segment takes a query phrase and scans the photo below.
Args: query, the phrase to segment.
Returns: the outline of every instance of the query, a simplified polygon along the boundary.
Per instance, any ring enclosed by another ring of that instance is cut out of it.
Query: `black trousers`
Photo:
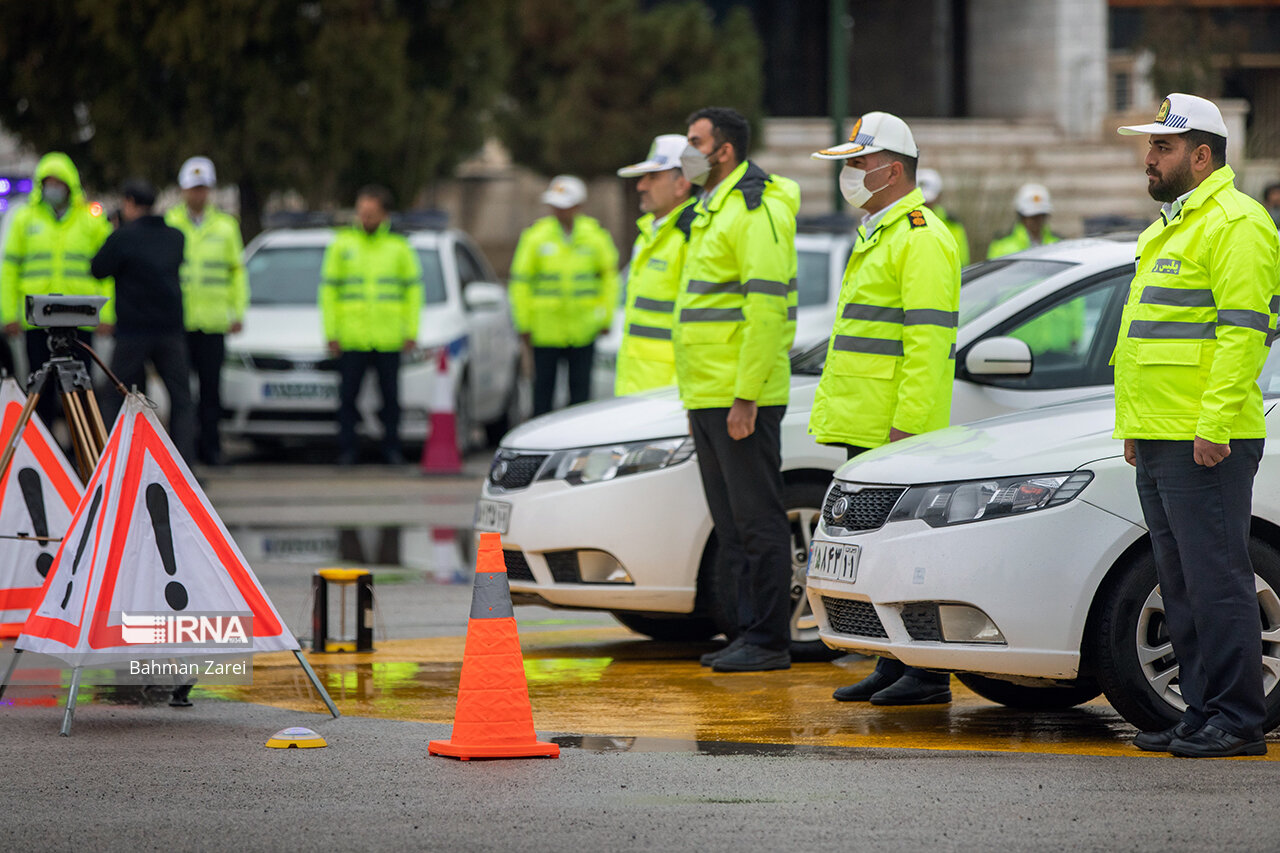
[[[907,666],[900,661],[890,658],[881,657],[877,659],[876,671],[886,676],[896,679],[906,675],[912,676],[923,682],[941,685],[949,684],[950,677],[948,673],[939,673]],[[866,451],[868,448],[853,445],[843,444],[846,450],[846,458],[850,459]]]
[[[533,347],[534,363],[534,416],[551,412],[560,361],[567,364],[570,405],[585,402],[590,399],[591,387],[591,374],[594,356],[594,342],[581,347]]]
[[[25,344],[30,372],[34,373],[51,357],[48,347],[48,333],[43,329],[30,329],[25,332]],[[51,429],[54,422],[63,416],[58,387],[52,384],[46,386],[36,408],[36,412],[42,421]],[[92,344],[92,332],[81,329],[74,329],[75,337],[83,343]],[[86,365],[86,370],[90,369],[92,363],[88,355],[76,347],[71,354]],[[19,377],[20,384],[25,388],[27,377]],[[109,432],[113,422],[108,418],[106,425]]]
[[[340,400],[338,413],[339,435],[339,452],[354,455],[358,449],[356,428],[359,418],[357,399],[366,374],[372,368],[376,374],[382,405],[380,416],[383,428],[382,445],[384,454],[399,450],[399,428],[401,416],[398,381],[402,355],[397,351],[388,352],[374,351],[352,351],[344,350],[338,358],[340,381]]]
[[[162,381],[170,400],[169,435],[178,451],[190,465],[194,462],[194,440],[195,422],[194,407],[190,390],[191,377],[184,332],[149,333],[122,332],[117,329],[111,363],[111,370],[129,390],[144,390],[146,382],[146,363],[150,363]],[[110,418],[108,429],[118,414],[124,400],[113,389],[107,396]]]
[[[790,587],[792,572],[789,525],[781,496],[782,487],[780,443],[780,425],[786,406],[759,407],[754,434],[737,442],[729,437],[726,420],[729,408],[690,409],[689,415],[703,486],[715,528],[720,558],[734,568],[738,579],[738,609],[739,635],[751,644],[778,651],[790,647]]]
[[[218,333],[209,333],[198,331],[188,331],[186,337],[191,366],[197,381],[196,413],[197,417],[196,444],[197,458],[204,463],[215,464],[221,460],[220,425],[222,410],[220,391],[220,378],[225,355],[225,335]]]
[[[1187,708],[1183,720],[1194,727],[1209,723],[1239,737],[1261,739],[1265,708],[1261,660],[1261,626],[1253,569],[1248,553],[1253,481],[1265,443],[1262,439],[1232,439],[1230,456],[1212,468],[1194,464],[1192,441],[1137,440],[1137,489],[1152,542],[1170,638],[1180,667],[1179,682]]]

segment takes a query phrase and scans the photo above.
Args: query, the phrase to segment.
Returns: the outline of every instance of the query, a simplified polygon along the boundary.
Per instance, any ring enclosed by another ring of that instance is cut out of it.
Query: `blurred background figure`
[[[339,231],[325,252],[319,296],[323,327],[330,353],[338,359],[340,381],[338,418],[339,432],[338,465],[353,465],[358,458],[357,421],[357,398],[367,372],[372,368],[377,375],[382,405],[382,461],[387,464],[401,464],[400,433],[399,375],[402,352],[411,352],[416,345],[423,301],[422,273],[418,258],[402,235],[391,233],[389,222],[392,199],[389,189],[371,184],[357,192],[355,225]]]
[[[116,325],[111,370],[127,389],[145,390],[148,362],[162,380],[170,400],[169,434],[179,452],[190,465],[194,457],[194,411],[190,391],[190,373],[184,330],[180,270],[184,254],[184,237],[180,231],[165,224],[164,218],[153,213],[156,190],[146,181],[131,180],[122,187],[122,226],[108,237],[91,261],[91,272],[97,279],[113,278]],[[124,401],[113,389],[106,396],[104,411],[110,426]]]
[[[32,372],[49,359],[46,331],[30,327],[25,321],[25,298],[28,294],[111,295],[111,281],[97,282],[90,273],[90,262],[112,229],[102,212],[95,213],[85,200],[78,171],[68,156],[58,151],[43,155],[35,170],[29,203],[12,214],[5,241],[3,262],[0,266],[0,312],[8,337],[24,334],[28,364]],[[37,406],[37,414],[50,428],[61,413],[57,393],[43,394]],[[102,309],[102,331],[107,332],[116,307],[111,301]],[[92,329],[82,328],[75,333],[82,342],[89,343]],[[89,358],[78,351],[73,354],[89,367]]]
[[[1050,231],[1049,218],[1053,208],[1049,191],[1041,184],[1027,183],[1019,189],[1014,200],[1014,208],[1019,220],[1010,233],[992,241],[988,250],[987,258],[997,258],[1033,247],[1058,242],[1059,238]]]
[[[225,334],[240,332],[248,300],[248,286],[242,259],[243,247],[239,224],[234,217],[216,208],[210,201],[210,192],[216,185],[215,166],[207,157],[195,156],[182,163],[178,178],[184,202],[166,212],[165,221],[185,236],[185,257],[181,270],[184,316],[189,358],[198,382],[196,449],[196,460],[214,467],[222,463],[219,423],[221,418],[220,376],[225,354]]]
[[[967,233],[962,223],[950,216],[940,202],[940,198],[943,191],[943,181],[940,173],[933,169],[923,168],[917,171],[917,186],[921,190],[926,205],[949,230],[956,242],[960,266],[967,266],[970,261],[970,254]]]
[[[541,198],[551,212],[530,225],[521,235],[511,267],[510,294],[516,328],[534,351],[534,416],[551,411],[560,363],[567,364],[570,405],[587,401],[591,395],[591,376],[595,339],[608,332],[618,299],[617,252],[612,238],[596,219],[580,213],[587,194],[582,179],[564,174],[554,178]]]
[[[1267,186],[1262,193],[1261,200],[1264,206],[1276,224],[1280,229],[1280,182],[1275,182]]]
[[[637,185],[643,215],[637,222],[638,234],[633,248],[627,280],[627,293],[622,342],[618,354],[615,393],[620,396],[675,384],[676,379],[672,338],[675,302],[679,291],[685,252],[695,212],[692,185],[681,173],[680,157],[688,145],[684,135],[668,134],[655,137],[646,160],[618,169],[617,174],[624,178],[638,178]]]

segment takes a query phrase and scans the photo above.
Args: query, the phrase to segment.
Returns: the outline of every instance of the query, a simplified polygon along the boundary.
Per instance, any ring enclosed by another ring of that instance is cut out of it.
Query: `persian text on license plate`
[[[856,581],[861,547],[857,545],[820,541],[816,541],[811,544],[808,572],[810,576],[846,581],[852,583]]]
[[[478,531],[496,532],[503,534],[507,533],[511,514],[511,504],[502,502],[483,499],[477,502],[474,523],[474,528]]]

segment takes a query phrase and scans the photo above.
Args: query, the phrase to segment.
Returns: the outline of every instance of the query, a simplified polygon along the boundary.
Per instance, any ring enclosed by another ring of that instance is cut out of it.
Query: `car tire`
[[[1070,685],[1028,686],[973,673],[956,673],[957,679],[974,693],[988,700],[1007,707],[1025,710],[1059,710],[1071,708],[1096,698],[1102,691],[1098,684],[1091,679],[1080,679]]]
[[[1181,719],[1184,708],[1176,682],[1178,669],[1165,626],[1163,605],[1159,597],[1155,562],[1151,551],[1145,550],[1120,569],[1099,592],[1087,648],[1096,678],[1109,702],[1126,720],[1144,732],[1168,728]],[[1276,638],[1280,631],[1280,552],[1258,539],[1250,539],[1249,552],[1256,574],[1263,635],[1264,685],[1267,693],[1264,729],[1269,731],[1280,724],[1280,642]]]
[[[818,523],[827,486],[814,478],[784,482],[782,498],[791,534],[792,576],[790,586],[791,612],[792,658],[799,661],[829,661],[844,656],[846,651],[830,649],[817,637],[818,625],[805,593],[805,581],[810,541]],[[737,634],[737,577],[732,568],[715,557],[713,548],[708,550],[710,560],[704,560],[704,572],[710,569],[714,582],[708,590],[711,617],[724,633],[731,638]]]
[[[628,611],[613,611],[611,615],[630,630],[656,640],[676,642],[698,642],[708,640],[721,631],[712,620],[706,617],[686,616],[675,616],[671,617],[655,616]]]

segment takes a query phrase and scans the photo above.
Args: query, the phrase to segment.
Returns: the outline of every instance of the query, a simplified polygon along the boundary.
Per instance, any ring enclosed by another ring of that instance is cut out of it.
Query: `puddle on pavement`
[[[228,528],[251,566],[268,562],[320,567],[328,566],[400,568],[407,571],[378,571],[377,585],[419,582],[424,576],[438,584],[470,584],[475,570],[475,545],[472,531],[468,528],[417,526],[378,526],[337,528],[290,526],[241,526]]]

